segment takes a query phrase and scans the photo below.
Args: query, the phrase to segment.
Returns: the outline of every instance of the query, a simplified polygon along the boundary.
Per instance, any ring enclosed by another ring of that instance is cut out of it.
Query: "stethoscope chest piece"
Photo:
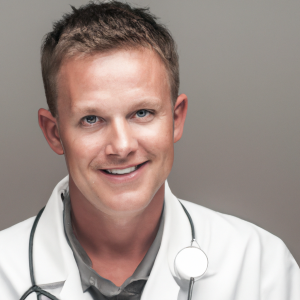
[[[206,271],[208,267],[208,259],[206,255],[199,247],[190,246],[181,250],[177,255],[175,259],[174,264],[175,271],[177,276],[182,279],[189,280],[193,277],[195,282],[203,276]]]

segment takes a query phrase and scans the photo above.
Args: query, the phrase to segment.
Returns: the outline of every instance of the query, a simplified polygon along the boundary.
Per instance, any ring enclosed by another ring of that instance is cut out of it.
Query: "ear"
[[[39,125],[49,145],[54,152],[60,155],[64,154],[63,147],[62,147],[57,125],[56,118],[53,117],[50,111],[47,110],[42,108],[43,109],[39,109],[38,113],[38,117]]]
[[[176,101],[174,108],[174,143],[175,143],[180,140],[181,137],[183,132],[184,124],[186,117],[188,105],[188,99],[186,95],[184,94],[180,94],[182,95],[179,95]]]

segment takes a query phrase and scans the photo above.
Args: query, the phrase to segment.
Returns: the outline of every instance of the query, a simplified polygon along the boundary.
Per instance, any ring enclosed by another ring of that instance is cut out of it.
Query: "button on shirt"
[[[162,237],[164,222],[164,214],[162,214],[158,231],[156,236],[151,246],[145,256],[132,275],[119,287],[109,280],[102,277],[92,268],[92,263],[89,257],[75,236],[72,228],[71,215],[71,203],[69,195],[65,193],[64,202],[64,223],[65,233],[69,244],[73,252],[80,274],[82,287],[83,291],[90,293],[94,300],[104,300],[108,299],[113,300],[138,300],[141,298],[142,292],[153,266],[155,259],[160,247]]]

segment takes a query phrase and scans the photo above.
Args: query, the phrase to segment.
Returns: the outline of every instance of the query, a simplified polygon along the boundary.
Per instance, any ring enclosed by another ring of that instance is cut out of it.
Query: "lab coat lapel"
[[[66,240],[64,231],[63,218],[63,203],[61,199],[61,193],[64,193],[68,186],[68,176],[57,184],[49,200],[41,217],[35,233],[33,255],[35,277],[37,285],[45,285],[64,281],[64,284],[60,294],[59,299],[64,300],[70,299],[75,300],[83,299],[83,295],[79,273],[76,262],[74,258],[73,253]]]
[[[183,210],[177,198],[172,193],[166,180],[165,185],[164,228],[162,240],[159,252],[158,253],[151,273],[146,285],[142,296],[142,300],[171,300],[178,299],[187,294],[188,282],[179,281],[176,276],[174,268],[174,261],[177,254],[180,250],[190,245],[192,237],[191,236],[191,228],[188,219]]]
[[[36,282],[39,285],[54,283],[63,281],[65,282],[60,293],[59,299],[64,300],[82,300],[84,297],[82,290],[80,277],[77,265],[72,252],[66,240],[64,231],[63,220],[63,203],[60,196],[68,187],[68,177],[66,177],[56,186],[50,198],[42,215],[36,230],[34,242],[34,267]],[[180,294],[185,296],[188,283],[177,279],[174,269],[174,261],[177,254],[181,249],[190,245],[191,239],[191,230],[189,222],[178,200],[172,193],[166,180],[165,185],[164,230],[161,245],[149,278],[146,285],[142,296],[142,300],[172,300],[181,298]]]

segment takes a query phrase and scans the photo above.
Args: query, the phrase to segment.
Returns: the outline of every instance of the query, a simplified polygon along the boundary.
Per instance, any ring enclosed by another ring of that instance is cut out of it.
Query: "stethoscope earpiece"
[[[174,262],[174,266],[176,274],[180,279],[189,280],[193,277],[195,282],[202,277],[205,273],[208,267],[208,259],[205,253],[198,247],[193,246],[189,246],[181,250],[177,255]]]

